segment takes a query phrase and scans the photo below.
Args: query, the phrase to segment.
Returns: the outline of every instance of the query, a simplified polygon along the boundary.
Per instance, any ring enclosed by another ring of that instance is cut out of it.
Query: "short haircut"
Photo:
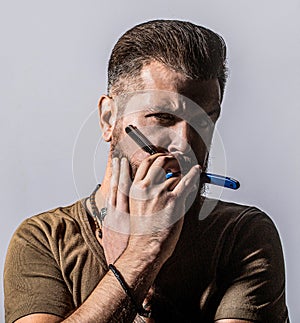
[[[223,97],[227,74],[226,63],[226,46],[223,38],[214,32],[204,27],[196,25],[190,22],[174,20],[152,20],[138,25],[127,31],[118,41],[113,48],[109,62],[108,69],[108,94],[113,92],[119,95],[122,91],[126,91],[125,83],[140,75],[142,67],[156,61],[177,72],[181,73],[189,79],[196,80],[206,80],[218,78],[222,97]]]

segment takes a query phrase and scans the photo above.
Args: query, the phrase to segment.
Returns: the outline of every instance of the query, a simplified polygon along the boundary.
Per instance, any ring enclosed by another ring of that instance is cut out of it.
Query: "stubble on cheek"
[[[128,162],[129,162],[130,170],[131,180],[133,180],[139,165],[135,164],[132,160],[132,156],[131,156],[121,147],[120,142],[122,139],[123,133],[122,122],[118,122],[115,127],[112,134],[112,140],[110,146],[110,153],[112,158],[116,157],[120,159],[124,157],[127,158]]]

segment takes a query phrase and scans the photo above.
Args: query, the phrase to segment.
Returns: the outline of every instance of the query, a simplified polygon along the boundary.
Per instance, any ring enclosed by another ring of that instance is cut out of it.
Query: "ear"
[[[102,135],[103,139],[107,142],[111,141],[113,129],[114,129],[115,119],[114,103],[112,98],[106,95],[102,95],[99,100],[98,105],[99,118],[100,122],[100,126],[102,130]]]

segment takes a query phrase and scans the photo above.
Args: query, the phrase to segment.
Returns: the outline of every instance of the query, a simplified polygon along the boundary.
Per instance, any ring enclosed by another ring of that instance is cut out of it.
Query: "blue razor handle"
[[[206,183],[208,183],[214,185],[228,188],[236,190],[237,189],[240,187],[240,182],[232,178],[219,175],[210,173],[202,173],[201,175],[201,179]],[[165,176],[166,179],[168,179],[178,175],[179,174],[181,174],[178,172],[176,173],[168,172]]]
[[[206,183],[212,184],[214,185],[221,186],[232,189],[237,190],[240,186],[240,182],[232,178],[219,175],[210,173],[202,173],[201,175]]]

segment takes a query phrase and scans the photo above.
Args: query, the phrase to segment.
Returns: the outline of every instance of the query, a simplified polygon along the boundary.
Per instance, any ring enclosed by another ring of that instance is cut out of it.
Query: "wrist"
[[[137,303],[141,305],[160,270],[164,262],[159,262],[157,257],[149,256],[147,257],[145,252],[139,255],[137,250],[133,251],[133,250],[127,248],[119,259],[114,264],[122,274],[123,277],[129,287],[132,291],[134,299],[135,299]]]
[[[161,267],[166,260],[164,255],[167,250],[164,250],[162,242],[154,236],[149,238],[150,237],[138,236],[131,236],[128,242],[127,249],[126,247],[125,253],[128,257],[142,266],[149,267]]]
[[[141,316],[149,318],[151,315],[151,311],[144,308],[142,304],[139,304],[136,302],[130,287],[129,286],[125,280],[122,274],[114,265],[110,264],[109,266],[109,270],[113,273],[116,279],[117,279],[121,286],[123,290],[126,294],[130,300],[130,301],[134,308],[137,313]]]
[[[142,273],[146,271],[159,271],[164,262],[161,259],[160,253],[161,254],[159,246],[151,246],[143,244],[144,245],[139,245],[133,242],[134,241],[129,242],[127,247],[120,258],[119,258],[118,262],[121,262],[121,265],[137,272],[138,273]]]

